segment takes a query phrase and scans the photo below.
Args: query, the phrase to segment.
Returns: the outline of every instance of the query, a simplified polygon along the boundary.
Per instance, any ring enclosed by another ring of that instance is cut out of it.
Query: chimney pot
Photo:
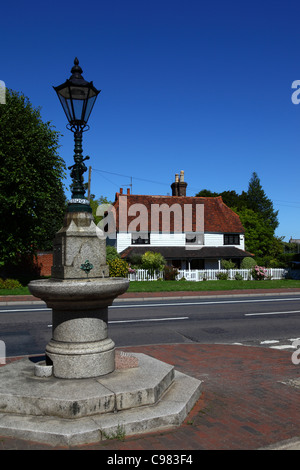
[[[127,188],[127,195],[130,195],[130,188]]]
[[[123,188],[120,188],[120,194],[123,194]]]
[[[182,169],[180,172],[180,179],[178,174],[175,174],[175,182],[171,184],[172,192],[172,196],[175,196],[186,197],[186,190],[187,184],[188,183],[184,182],[184,172]]]

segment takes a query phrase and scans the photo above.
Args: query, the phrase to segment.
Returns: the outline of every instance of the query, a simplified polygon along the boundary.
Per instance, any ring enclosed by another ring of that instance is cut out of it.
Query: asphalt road
[[[293,340],[300,338],[300,296],[276,295],[257,297],[231,297],[202,299],[147,301],[116,301],[109,309],[109,335],[114,341],[117,347],[152,344],[179,343],[215,343],[230,344],[239,343],[247,345],[286,348],[291,348]],[[52,319],[51,310],[44,305],[20,305],[0,307],[0,340],[4,341],[6,348],[6,356],[13,356],[37,354],[43,354],[45,347],[51,336],[51,327]]]

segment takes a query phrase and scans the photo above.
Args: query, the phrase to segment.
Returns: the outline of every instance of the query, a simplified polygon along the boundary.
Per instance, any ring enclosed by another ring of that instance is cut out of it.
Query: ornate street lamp
[[[71,171],[71,177],[73,181],[72,188],[72,199],[69,201],[68,212],[85,211],[91,212],[89,202],[85,197],[85,190],[83,184],[83,175],[87,168],[84,163],[89,157],[82,158],[82,133],[90,128],[87,123],[97,97],[101,90],[98,90],[94,87],[93,82],[87,82],[82,76],[82,71],[77,58],[74,59],[74,65],[71,70],[72,76],[62,84],[56,87],[53,87],[56,92],[61,103],[69,123],[66,127],[74,133],[75,148],[74,149],[74,158],[75,164],[69,167]]]

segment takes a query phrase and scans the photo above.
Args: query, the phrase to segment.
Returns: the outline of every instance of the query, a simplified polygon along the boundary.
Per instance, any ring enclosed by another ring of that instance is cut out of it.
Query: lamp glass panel
[[[85,122],[87,122],[91,113],[93,107],[97,97],[97,95],[93,95],[95,96],[90,97],[87,103],[85,115]]]
[[[79,121],[85,121],[82,110],[83,112],[84,101],[76,99],[71,100],[73,101],[74,116],[74,120]]]
[[[69,122],[72,120],[72,109],[71,104],[69,99],[66,99],[59,94],[58,95],[58,96],[60,100],[62,106],[64,110],[66,115]]]

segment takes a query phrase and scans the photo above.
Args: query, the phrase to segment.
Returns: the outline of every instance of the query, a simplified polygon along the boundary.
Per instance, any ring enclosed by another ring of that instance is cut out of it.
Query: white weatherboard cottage
[[[239,266],[242,259],[253,255],[245,250],[244,235],[244,229],[237,214],[225,205],[221,197],[186,197],[186,190],[187,184],[184,180],[184,171],[175,175],[175,181],[171,186],[173,196],[133,195],[127,189],[127,194],[123,194],[122,187],[115,197],[114,207],[116,222],[116,238],[110,241],[116,248],[123,258],[130,259],[135,254],[142,254],[148,251],[161,252],[168,264],[180,269],[220,269],[222,259],[231,259]]]

